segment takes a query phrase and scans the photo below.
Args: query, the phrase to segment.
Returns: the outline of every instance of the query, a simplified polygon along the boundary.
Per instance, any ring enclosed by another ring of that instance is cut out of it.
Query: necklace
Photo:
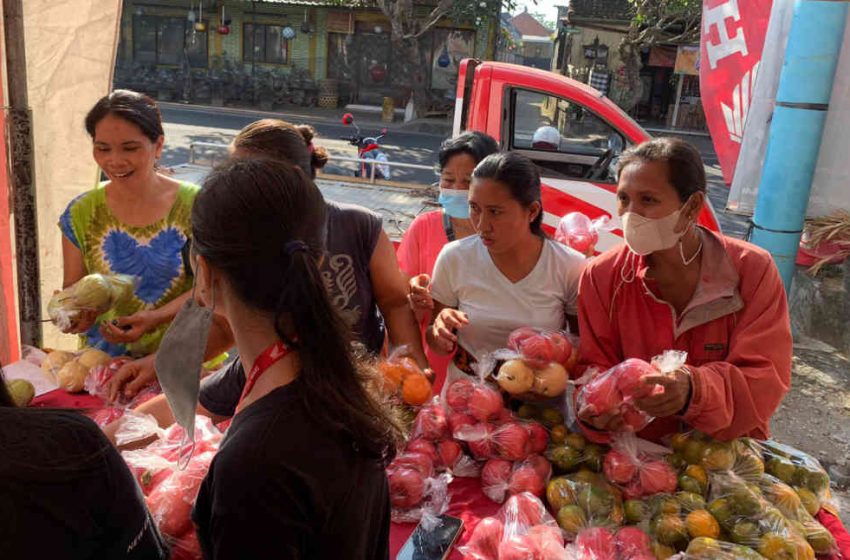
[[[700,239],[698,248],[690,258],[686,258],[684,254],[683,245],[682,241],[680,239],[679,246],[679,250],[682,261],[685,266],[689,266],[697,257],[701,252],[703,245],[702,239]]]

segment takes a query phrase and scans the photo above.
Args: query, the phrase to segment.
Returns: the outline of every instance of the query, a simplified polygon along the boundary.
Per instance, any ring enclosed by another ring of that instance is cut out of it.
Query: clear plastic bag
[[[676,560],[764,560],[764,557],[748,547],[707,537],[699,537],[690,542],[685,553],[675,556]]]
[[[544,495],[546,485],[552,474],[551,465],[547,459],[540,455],[532,455],[522,461],[513,462],[502,459],[489,459],[481,469],[481,485],[483,493],[494,502],[503,503],[508,496],[528,492],[540,498]]]
[[[381,386],[384,393],[410,406],[420,406],[430,401],[433,395],[431,382],[421,369],[409,355],[409,348],[405,345],[395,349],[386,360],[379,363],[378,370],[381,376]]]
[[[146,500],[149,509],[161,533],[171,542],[183,536],[192,529],[191,512],[201,483],[206,475],[215,453],[214,451],[207,451],[193,456],[184,470],[172,469],[167,477],[151,491]]]
[[[611,444],[611,450],[604,456],[603,471],[608,480],[620,486],[626,499],[636,499],[660,493],[674,493],[677,487],[677,474],[674,468],[663,458],[671,453],[670,449],[639,438],[633,432],[623,432],[615,435]]]
[[[612,529],[604,527],[591,527],[581,531],[573,543],[567,546],[568,559],[573,560],[654,560],[655,556],[652,551],[651,539],[644,531],[637,527],[624,527],[617,529]]]
[[[100,350],[92,348],[86,348],[77,352],[70,352],[59,350],[48,353],[41,362],[41,369],[53,382],[66,391],[74,393],[83,391],[90,372],[93,368],[107,364],[113,358],[106,353]]]
[[[468,542],[459,549],[466,559],[485,560],[563,560],[567,558],[562,536],[554,520],[541,501],[530,493],[520,493],[509,498],[495,517],[482,519],[475,528]]]
[[[790,560],[809,560],[815,557],[814,551],[807,541],[804,532],[792,523],[772,504],[764,497],[758,484],[750,483],[730,471],[720,472],[710,474],[710,500],[707,509],[734,543],[749,547],[769,558],[786,558]]]
[[[822,503],[829,500],[829,476],[818,460],[809,454],[784,444],[772,440],[760,441],[750,440],[755,448],[761,450],[765,463],[765,469],[767,473],[794,487],[800,494],[807,509],[811,512],[819,510]]]
[[[572,212],[563,216],[560,220],[554,235],[555,240],[568,246],[586,256],[593,256],[598,240],[600,231],[611,231],[610,217],[604,216],[592,221],[584,214],[577,212]]]
[[[573,474],[553,478],[547,485],[546,494],[547,501],[567,539],[572,541],[581,530],[591,527],[603,527],[611,529],[621,526],[625,519],[621,492],[600,474],[583,470]]]
[[[801,497],[795,489],[773,476],[765,474],[761,479],[760,486],[763,496],[778,509],[797,530],[804,535],[807,541],[817,555],[831,555],[837,553],[838,549],[834,538],[830,532],[814,518],[803,503]]]
[[[132,297],[139,281],[138,277],[120,274],[114,275],[91,274],[84,277],[71,286],[57,293],[51,298],[47,308],[50,319],[57,327],[66,332],[75,327],[80,317],[81,313],[90,311],[100,315],[106,312]]]
[[[424,518],[433,519],[445,512],[448,508],[450,500],[448,487],[453,477],[448,473],[437,474],[433,467],[433,462],[423,453],[403,453],[388,466],[387,471],[392,509],[391,517],[394,522],[404,523],[409,522],[418,522]]]
[[[639,359],[629,359],[604,372],[594,375],[579,389],[576,406],[579,418],[584,419],[609,415],[621,415],[624,422],[624,431],[638,432],[647,426],[653,418],[636,407],[634,401],[664,391],[661,386],[644,383],[645,376],[675,372],[686,363],[687,352],[669,350],[654,358],[651,364]]]

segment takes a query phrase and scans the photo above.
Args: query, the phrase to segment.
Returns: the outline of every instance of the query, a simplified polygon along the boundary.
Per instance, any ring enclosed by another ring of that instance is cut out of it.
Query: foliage
[[[688,44],[698,42],[700,34],[702,5],[702,0],[629,0],[632,10],[632,18],[629,30],[618,48],[621,59],[624,65],[625,90],[619,92],[618,104],[626,110],[632,109],[642,95],[640,76],[642,49],[663,42],[677,44]]]

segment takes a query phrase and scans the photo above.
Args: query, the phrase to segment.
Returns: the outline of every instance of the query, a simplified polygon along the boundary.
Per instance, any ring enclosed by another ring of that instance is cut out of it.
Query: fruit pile
[[[664,448],[638,438],[631,431],[615,435],[611,450],[605,455],[603,470],[608,480],[621,486],[625,499],[634,499],[661,493],[671,493],[677,490],[677,472],[662,458],[666,454]]]
[[[563,537],[556,523],[538,498],[527,492],[510,497],[496,516],[483,519],[477,524],[468,542],[460,550],[466,560],[567,560]]]
[[[381,388],[384,394],[393,397],[410,406],[422,406],[432,398],[432,385],[428,378],[412,358],[400,354],[406,349],[397,349],[389,358],[378,365],[378,369],[381,376]]]
[[[162,437],[144,449],[123,452],[122,455],[139,483],[152,516],[162,534],[172,548],[172,558],[202,558],[191,518],[191,512],[201,483],[217,450],[223,436],[208,417],[198,415],[196,419],[194,452],[184,471],[176,467],[181,455],[184,430],[176,424],[167,429]]]
[[[58,350],[51,352],[46,356],[41,365],[42,370],[60,387],[71,393],[84,391],[87,376],[92,368],[108,364],[113,359],[108,354],[100,350],[89,348],[76,353]]]
[[[592,375],[589,381],[582,386],[577,395],[577,408],[579,417],[583,419],[611,415],[621,415],[627,431],[639,432],[653,419],[635,405],[635,401],[649,396],[663,390],[662,386],[649,384],[644,380],[648,376],[675,371],[685,364],[687,353],[676,351],[668,351],[653,359],[651,364],[639,359],[631,358],[604,372]]]
[[[588,256],[594,255],[600,230],[609,229],[609,218],[605,216],[593,221],[584,214],[577,212],[571,212],[562,217],[556,229],[554,236],[555,240],[568,246],[582,254]]]
[[[555,331],[544,331],[523,327],[512,332],[508,340],[508,350],[494,352],[495,359],[505,360],[499,369],[495,378],[501,389],[512,395],[522,395],[530,393],[546,397],[556,397],[562,395],[566,389],[570,371],[574,368],[578,360],[578,345],[574,343],[566,333]]]
[[[91,274],[84,277],[71,286],[57,293],[51,298],[47,308],[50,319],[57,326],[64,331],[74,328],[84,312],[91,312],[97,315],[101,315],[133,296],[134,291],[137,281],[136,277],[125,275],[113,275]]]

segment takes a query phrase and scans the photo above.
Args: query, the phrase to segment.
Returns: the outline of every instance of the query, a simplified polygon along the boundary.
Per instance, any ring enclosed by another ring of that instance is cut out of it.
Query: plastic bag
[[[621,492],[600,474],[583,470],[573,474],[554,478],[547,484],[546,495],[547,501],[567,539],[572,541],[581,530],[590,527],[601,527],[614,528],[622,525],[625,519]]]
[[[502,390],[512,395],[538,395],[544,398],[553,398],[563,395],[567,387],[570,371],[574,368],[578,358],[578,339],[560,331],[546,331],[527,327],[523,327],[512,332],[508,340],[508,348],[494,351],[483,358],[478,364],[487,371],[494,371],[498,365],[498,370],[494,378]]]
[[[699,537],[690,542],[685,553],[674,557],[678,560],[764,560],[764,557],[747,547],[740,545],[711,538],[703,537]]]
[[[432,461],[426,454],[406,452],[400,455],[387,467],[387,471],[392,509],[391,515],[393,522],[417,522],[423,519],[434,519],[446,511],[449,505],[448,487],[453,477],[448,473],[436,474]]]
[[[481,469],[481,485],[483,493],[494,502],[503,503],[508,496],[527,492],[541,498],[544,494],[546,485],[552,474],[551,465],[547,459],[540,455],[532,455],[522,461],[513,462],[502,459],[489,459]]]
[[[409,355],[409,349],[406,345],[395,349],[386,360],[379,363],[378,368],[381,378],[381,386],[384,393],[412,406],[420,406],[432,399],[432,384],[421,369]]]
[[[781,512],[762,495],[759,485],[747,482],[730,471],[725,472],[715,472],[710,475],[710,501],[706,509],[729,536],[732,542],[752,548],[768,558],[786,558],[790,560],[812,560],[816,554],[806,540],[804,532],[786,519]]]
[[[654,560],[651,539],[644,531],[637,527],[624,527],[615,530],[603,527],[591,527],[580,532],[577,536],[574,543],[567,546],[568,556],[571,560]]]
[[[676,470],[663,458],[672,452],[667,448],[639,438],[632,432],[624,432],[615,435],[611,445],[611,450],[604,456],[603,471],[608,480],[620,486],[626,499],[635,499],[659,493],[672,493],[676,491],[678,481]]]
[[[214,456],[214,451],[206,451],[192,457],[185,470],[174,469],[158,486],[151,491],[146,500],[149,509],[161,533],[172,542],[185,534],[192,529],[191,511],[198,493],[199,487],[207,472]]]
[[[582,434],[569,433],[557,444],[553,430],[552,443],[545,454],[552,464],[556,474],[569,474],[584,469],[599,473],[602,472],[604,458],[608,450],[607,446],[587,442]]]
[[[814,515],[824,501],[828,501],[829,491],[829,476],[818,460],[806,453],[784,444],[772,440],[760,441],[750,440],[752,446],[762,451],[767,473],[792,486],[799,492],[808,511]]]
[[[100,350],[92,348],[86,348],[77,352],[70,352],[58,350],[48,353],[41,362],[41,368],[49,378],[61,388],[72,393],[84,391],[86,380],[92,368],[106,364],[112,359],[108,354]]]
[[[71,286],[55,294],[51,299],[47,308],[49,316],[52,322],[63,331],[67,331],[76,326],[82,312],[91,311],[99,315],[106,312],[132,297],[139,279],[133,276],[119,274],[115,275],[91,274],[84,277]]]
[[[567,558],[562,536],[554,520],[538,498],[528,493],[522,493],[510,497],[495,517],[482,519],[475,528],[468,542],[459,549],[466,559],[485,560],[563,560]]]
[[[610,231],[612,227],[608,216],[603,216],[592,221],[584,214],[577,212],[571,212],[561,218],[554,234],[555,240],[568,246],[586,256],[593,256],[598,240],[600,231]]]
[[[722,471],[730,471],[748,483],[758,483],[765,471],[765,467],[760,448],[754,440],[743,438],[731,441],[717,441],[697,431],[673,434],[671,445],[674,453],[667,458],[672,465],[685,471],[679,481],[683,489],[694,491],[697,486],[701,488],[700,492],[704,492],[707,482],[707,473]]]
[[[820,524],[806,508],[799,494],[790,486],[770,475],[764,475],[761,480],[760,485],[763,496],[776,507],[797,530],[804,535],[809,544],[817,555],[826,555],[835,554],[838,550],[834,537],[824,526]]]
[[[669,350],[654,358],[651,364],[639,359],[629,359],[600,374],[595,375],[579,390],[576,403],[578,414],[581,419],[606,415],[621,415],[625,424],[624,431],[640,431],[654,419],[636,407],[634,401],[663,391],[663,387],[650,385],[643,382],[644,377],[661,373],[671,373],[684,365],[687,358],[687,352]]]

